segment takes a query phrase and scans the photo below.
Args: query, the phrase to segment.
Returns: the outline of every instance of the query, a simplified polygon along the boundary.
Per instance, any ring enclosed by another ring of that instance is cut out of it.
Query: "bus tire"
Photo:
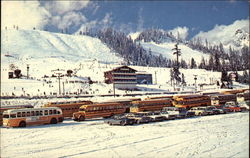
[[[19,124],[19,127],[26,127],[26,122],[25,121],[21,121]]]
[[[56,118],[52,118],[50,122],[50,124],[57,124],[57,119]]]
[[[84,116],[81,115],[78,120],[80,121],[84,121],[85,120]]]

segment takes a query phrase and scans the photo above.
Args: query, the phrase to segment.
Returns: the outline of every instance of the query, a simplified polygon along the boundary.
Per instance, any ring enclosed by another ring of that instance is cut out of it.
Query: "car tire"
[[[121,122],[121,125],[124,126],[127,124],[125,122]]]

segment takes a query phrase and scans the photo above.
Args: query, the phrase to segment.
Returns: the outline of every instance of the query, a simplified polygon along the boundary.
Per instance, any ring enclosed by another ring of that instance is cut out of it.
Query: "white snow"
[[[34,30],[1,30],[1,44],[2,46],[1,51],[1,55],[5,55],[8,54],[20,59],[37,58],[45,58],[45,60],[52,60],[52,58],[58,58],[62,60],[69,59],[72,61],[78,61],[82,59],[91,59],[91,60],[95,59],[99,61],[106,62],[116,63],[122,61],[122,59],[114,54],[111,50],[98,39],[87,36],[81,35],[71,35]]]
[[[162,56],[168,58],[166,59],[176,60],[176,55],[173,55],[173,52],[175,52],[171,49],[175,48],[175,44],[177,43],[170,42],[157,44],[156,43],[151,41],[152,42],[140,42],[140,43],[144,49],[148,50],[151,49],[153,55],[159,55],[161,54]],[[191,63],[191,58],[195,58],[193,59],[197,62],[195,63],[200,63],[203,56],[205,60],[207,60],[209,59],[209,55],[196,50],[193,50],[187,46],[183,44],[179,44],[178,47],[180,50],[181,48],[181,53],[180,60],[182,59],[186,61],[187,63]]]
[[[204,43],[206,38],[208,42],[214,45],[219,45],[219,43],[222,43],[225,49],[228,50],[230,46],[235,49],[239,50],[240,49],[244,46],[248,46],[249,48],[249,19],[247,18],[248,19],[237,20],[231,24],[229,25],[215,25],[215,27],[211,30],[207,32],[202,32],[202,31],[193,38],[201,38]]]
[[[130,126],[110,126],[102,122],[104,121],[99,119],[80,122],[75,122],[71,120],[65,120],[62,124],[37,126],[22,128],[1,128],[1,157],[64,157],[103,157],[107,158],[112,157],[137,157],[145,158],[154,157],[174,157],[178,158],[189,157],[237,157],[244,158],[249,156],[249,112],[245,113],[235,113],[222,115],[206,116],[187,119],[175,120]]]
[[[62,124],[38,126],[23,128],[0,128],[1,132],[1,157],[119,157],[220,157],[247,157],[249,154],[249,113],[234,113],[234,114],[200,117],[190,119],[169,121],[133,126],[120,127],[103,124],[103,120],[92,120],[81,122],[75,122],[71,120],[66,120]],[[98,39],[85,36],[59,34],[42,31],[14,30],[1,31],[2,35],[1,44],[2,44],[1,55],[1,95],[26,95],[37,96],[50,95],[54,93],[58,93],[58,79],[50,77],[48,78],[43,78],[44,75],[51,76],[56,68],[63,69],[61,74],[66,74],[67,70],[71,69],[77,77],[62,77],[61,84],[65,82],[64,87],[66,93],[75,93],[82,90],[84,95],[87,92],[96,96],[92,98],[72,98],[66,99],[62,98],[29,100],[25,99],[1,99],[1,106],[12,105],[29,104],[39,107],[47,102],[56,101],[83,100],[102,101],[113,99],[113,97],[96,97],[100,94],[112,94],[113,87],[104,83],[104,72],[112,69],[121,65],[122,59],[113,52]],[[137,66],[132,66],[135,70],[148,72],[152,74],[154,84],[150,85],[138,85],[138,88],[146,91],[128,92],[126,93],[137,93],[154,92],[173,91],[173,87],[170,84],[170,68],[164,68],[145,67]],[[203,87],[207,90],[217,90],[216,81],[220,80],[221,73],[208,71],[199,69],[179,69],[185,75],[185,79],[187,83],[187,87],[178,87],[188,91],[194,91],[194,75],[198,75],[197,84],[205,83],[210,85]],[[152,51],[174,58],[172,54],[173,43],[164,43],[158,45],[154,43],[142,43],[143,47],[147,48],[151,47]],[[23,75],[27,74],[26,67],[29,63],[29,80],[25,76],[20,79],[8,79],[9,65],[13,64],[21,70]],[[203,55],[201,53],[189,49],[185,46],[180,44],[183,58],[187,58],[194,57],[198,63]],[[67,83],[67,81],[86,81],[86,77],[91,77],[92,80],[98,82],[91,85],[83,83]],[[248,87],[248,85],[242,85],[235,82],[235,87]],[[116,94],[125,94],[125,92],[120,90],[116,90]]]

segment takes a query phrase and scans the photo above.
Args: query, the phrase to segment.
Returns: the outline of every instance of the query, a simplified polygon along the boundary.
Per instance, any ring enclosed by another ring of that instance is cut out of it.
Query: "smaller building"
[[[105,83],[110,84],[114,84],[115,88],[127,90],[136,89],[137,80],[136,77],[136,70],[131,68],[127,66],[121,66],[109,71],[104,72],[105,82]]]
[[[136,72],[137,82],[137,84],[152,84],[153,83],[152,80],[152,74],[150,74],[146,72]]]

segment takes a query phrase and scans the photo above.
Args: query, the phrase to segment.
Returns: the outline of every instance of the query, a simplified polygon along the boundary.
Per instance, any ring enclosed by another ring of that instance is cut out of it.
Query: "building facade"
[[[137,84],[152,84],[152,74],[151,74],[144,72],[137,72],[136,74],[137,80]]]
[[[136,70],[131,68],[127,66],[123,66],[116,68],[110,71],[108,71],[104,72],[105,82],[105,83],[110,84],[114,84],[115,88],[121,89],[128,90],[136,89],[137,80],[136,75]]]

